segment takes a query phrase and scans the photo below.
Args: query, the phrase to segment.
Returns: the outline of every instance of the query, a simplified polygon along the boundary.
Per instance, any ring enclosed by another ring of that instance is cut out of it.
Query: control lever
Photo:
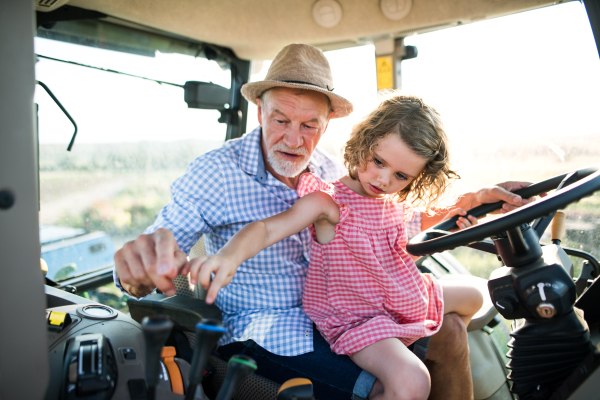
[[[560,245],[565,233],[566,217],[566,213],[563,211],[557,211],[552,221],[551,231],[551,235],[552,243],[556,245]]]
[[[203,372],[206,366],[209,356],[221,337],[225,333],[225,329],[220,321],[212,319],[206,319],[196,325],[196,345],[191,365],[189,377],[189,384],[186,393],[185,400],[193,400],[198,385],[202,382],[203,376]]]
[[[278,391],[277,396],[277,400],[314,400],[313,387],[312,383],[309,379],[303,378],[295,378],[287,381],[282,384]]]
[[[228,367],[226,376],[221,388],[216,399],[217,400],[231,400],[241,383],[251,374],[257,369],[256,362],[248,356],[244,355],[233,355],[228,362]]]
[[[169,317],[162,315],[156,315],[158,316],[146,317],[142,320],[142,328],[145,339],[146,347],[146,382],[148,389],[148,400],[155,400],[155,393],[159,378],[161,352],[174,324]]]

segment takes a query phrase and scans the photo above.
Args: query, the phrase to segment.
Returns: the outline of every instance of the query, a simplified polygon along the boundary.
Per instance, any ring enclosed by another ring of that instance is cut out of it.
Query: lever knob
[[[227,374],[216,400],[229,400],[233,398],[233,396],[242,382],[257,369],[256,362],[251,358],[245,355],[234,355],[229,359]]]
[[[282,384],[278,391],[277,396],[277,400],[314,400],[313,387],[312,382],[305,378],[295,378],[287,381]]]
[[[160,361],[162,349],[174,325],[170,318],[164,315],[156,315],[158,316],[146,317],[142,320],[142,328],[145,339],[146,349],[146,383],[148,387],[150,400],[154,398],[155,387],[158,383],[160,367]]]
[[[207,363],[208,358],[212,351],[216,346],[219,340],[225,332],[225,329],[220,321],[212,319],[205,319],[196,325],[196,345],[189,373],[189,382],[185,400],[190,400],[194,399],[195,394],[198,384],[202,383],[203,373]]]
[[[554,242],[555,240],[562,241],[565,233],[566,217],[566,213],[563,211],[557,211],[552,221],[551,230],[552,241]]]

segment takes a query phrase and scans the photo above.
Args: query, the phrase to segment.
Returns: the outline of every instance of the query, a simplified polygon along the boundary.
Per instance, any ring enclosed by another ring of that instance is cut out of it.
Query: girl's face
[[[413,181],[423,170],[427,164],[428,160],[417,155],[401,140],[397,134],[389,134],[377,142],[371,159],[363,170],[358,172],[358,179],[360,183],[360,187],[363,191],[362,195],[366,197],[381,197],[386,194],[393,194],[403,189]]]

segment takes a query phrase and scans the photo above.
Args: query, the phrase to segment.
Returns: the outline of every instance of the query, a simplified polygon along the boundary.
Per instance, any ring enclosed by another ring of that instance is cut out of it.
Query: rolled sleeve
[[[150,293],[148,295],[137,298],[132,295],[124,289],[120,283],[119,277],[116,273],[116,269],[113,269],[113,280],[116,287],[124,294],[132,298],[139,300],[143,299],[148,296],[154,293],[156,291],[154,290]]]
[[[413,237],[417,235],[422,232],[422,213],[415,210],[414,215],[414,216],[412,220],[406,223],[407,235],[407,236],[409,240]]]

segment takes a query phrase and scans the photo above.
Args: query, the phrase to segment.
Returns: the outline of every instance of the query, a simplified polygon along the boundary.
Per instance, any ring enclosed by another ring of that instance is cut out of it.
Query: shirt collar
[[[262,141],[262,128],[259,126],[252,131],[242,137],[241,152],[239,156],[240,164],[241,169],[250,175],[255,175],[259,182],[266,183],[268,175],[264,162],[261,139]],[[318,150],[315,149],[309,161],[308,168],[309,172],[321,177],[322,173],[321,162],[315,154]]]

